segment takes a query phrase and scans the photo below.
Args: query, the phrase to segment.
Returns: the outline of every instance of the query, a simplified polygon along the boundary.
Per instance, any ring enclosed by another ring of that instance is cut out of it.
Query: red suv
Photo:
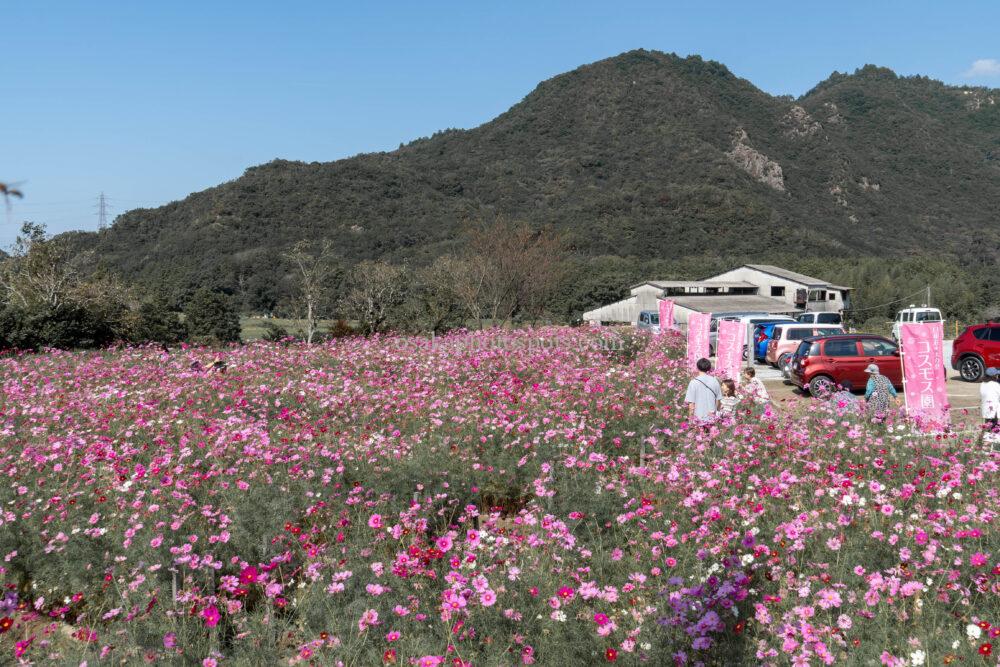
[[[1000,322],[990,322],[986,324],[971,326],[965,329],[961,335],[954,340],[951,361],[952,368],[960,373],[963,380],[970,382],[976,382],[982,379],[986,368],[993,367],[1000,367]]]
[[[870,364],[876,364],[881,372],[897,387],[902,387],[902,365],[897,345],[885,337],[867,334],[845,334],[807,338],[800,344],[791,362],[790,373],[791,380],[794,385],[815,395],[821,395],[849,380],[853,388],[860,389],[866,385],[868,377],[864,369]]]

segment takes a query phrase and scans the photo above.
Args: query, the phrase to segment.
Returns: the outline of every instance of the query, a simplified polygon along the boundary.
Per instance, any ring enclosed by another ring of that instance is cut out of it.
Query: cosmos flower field
[[[0,663],[11,664],[337,665],[844,664],[899,665],[996,664],[1000,648],[1000,456],[970,427],[945,435],[912,435],[903,423],[872,426],[820,401],[803,410],[740,405],[735,418],[707,428],[688,423],[680,402],[687,379],[680,339],[603,330],[548,328],[454,334],[440,338],[349,338],[318,345],[259,343],[224,350],[225,371],[206,370],[217,350],[145,348],[7,356],[0,360]]]

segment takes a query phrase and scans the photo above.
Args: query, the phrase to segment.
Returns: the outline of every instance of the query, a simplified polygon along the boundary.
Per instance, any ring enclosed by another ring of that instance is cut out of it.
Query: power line
[[[916,292],[885,303],[873,306],[868,306],[861,308],[855,308],[845,309],[852,313],[859,311],[871,310],[885,307],[899,302],[908,300],[915,296],[927,293],[927,288],[922,288]]]

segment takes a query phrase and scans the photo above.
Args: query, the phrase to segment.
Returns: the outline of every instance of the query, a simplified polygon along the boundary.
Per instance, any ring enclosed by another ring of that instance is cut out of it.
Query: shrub
[[[222,344],[240,341],[241,330],[239,317],[231,298],[224,293],[201,288],[193,295],[185,310],[186,323],[191,336],[198,341]]]

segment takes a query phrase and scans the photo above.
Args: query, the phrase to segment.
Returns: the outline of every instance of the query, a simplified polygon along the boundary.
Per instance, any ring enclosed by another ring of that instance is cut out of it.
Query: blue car
[[[757,361],[763,362],[766,355],[768,344],[773,334],[775,327],[788,322],[768,322],[757,325],[754,329],[754,354]]]

